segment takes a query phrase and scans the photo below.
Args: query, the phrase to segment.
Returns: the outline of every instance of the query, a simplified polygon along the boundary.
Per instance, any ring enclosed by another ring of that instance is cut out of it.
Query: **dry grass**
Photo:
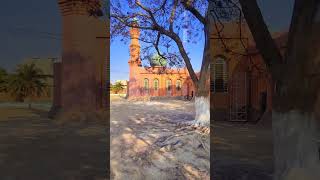
[[[7,107],[1,107],[0,110],[0,121],[6,121],[10,119],[14,120],[14,118],[18,116],[22,117],[26,117],[26,118],[30,117],[34,117],[38,115],[28,109],[24,108]]]
[[[0,93],[0,102],[13,102],[16,100],[12,97],[7,93]],[[52,97],[48,96],[45,96],[44,94],[44,96],[33,98],[33,102],[41,102],[48,101],[52,101]],[[28,101],[28,99],[25,100]]]

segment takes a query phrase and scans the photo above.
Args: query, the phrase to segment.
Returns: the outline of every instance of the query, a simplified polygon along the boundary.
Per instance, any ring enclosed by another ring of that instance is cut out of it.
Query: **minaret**
[[[139,42],[140,30],[138,28],[133,27],[130,31],[131,40],[130,49],[130,58],[128,63],[131,65],[141,66],[140,51],[140,46]],[[133,25],[138,25],[137,21],[135,20],[133,23]]]
[[[131,43],[129,49],[130,47],[130,58],[128,62],[129,66],[129,80],[128,89],[129,89],[128,93],[128,97],[131,98],[135,96],[139,96],[139,84],[138,79],[136,79],[138,76],[141,65],[140,52],[140,46],[139,41],[140,31],[138,28],[134,27],[130,29]],[[135,20],[133,23],[133,25],[138,25],[138,22]]]

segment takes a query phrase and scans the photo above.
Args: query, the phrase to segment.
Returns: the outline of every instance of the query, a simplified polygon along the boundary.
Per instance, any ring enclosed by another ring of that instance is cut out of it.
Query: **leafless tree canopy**
[[[140,40],[143,45],[141,54],[143,59],[148,60],[156,53],[168,61],[169,66],[175,66],[179,67],[186,66],[193,77],[194,72],[188,54],[185,48],[185,42],[190,43],[196,43],[204,36],[204,27],[208,25],[208,17],[211,16],[215,22],[209,25],[216,29],[216,37],[220,39],[226,50],[231,53],[240,54],[240,52],[233,51],[226,43],[221,34],[224,28],[223,23],[227,21],[237,21],[240,29],[239,39],[244,48],[244,44],[242,41],[241,24],[245,21],[238,0],[152,0],[112,0],[110,4],[111,18],[111,36],[112,40],[117,37],[121,37],[121,40],[126,41],[129,39],[129,29],[135,26],[141,30]],[[208,12],[208,6],[211,2],[212,7]],[[134,21],[138,21],[138,25],[133,24]]]
[[[185,65],[182,57],[179,51],[183,51],[187,55],[184,42],[195,43],[200,39],[203,32],[203,23],[200,21],[188,11],[185,8],[180,0],[156,0],[152,1],[148,0],[137,1],[129,0],[112,0],[110,4],[111,10],[111,35],[112,39],[119,36],[124,40],[128,40],[129,36],[129,28],[134,27],[133,22],[138,20],[138,25],[135,26],[141,30],[140,41],[142,42],[143,46],[141,54],[143,59],[148,59],[156,53],[167,60],[170,66],[174,66],[181,67]],[[192,8],[195,8],[200,15],[204,17],[207,6],[206,0],[192,2]]]

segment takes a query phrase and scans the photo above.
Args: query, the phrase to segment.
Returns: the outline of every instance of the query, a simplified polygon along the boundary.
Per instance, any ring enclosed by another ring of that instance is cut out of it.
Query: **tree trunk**
[[[249,26],[259,50],[269,68],[276,86],[275,92],[273,95],[273,109],[272,120],[274,151],[274,180],[296,180],[294,179],[312,180],[320,179],[320,163],[318,138],[319,128],[318,123],[320,116],[316,113],[319,113],[320,101],[319,87],[320,83],[319,73],[320,65],[320,53],[315,49],[319,48],[320,40],[318,33],[320,29],[319,12],[320,14],[320,3],[316,0],[295,0],[292,19],[287,45],[287,51],[284,60],[280,56],[280,51],[277,50],[265,24],[258,6],[256,0],[240,0],[241,5],[247,22]]]
[[[213,26],[214,21],[212,16],[210,16],[210,13],[214,7],[214,3],[210,1],[209,2],[208,9],[206,15],[206,22],[204,25],[204,33],[205,41],[204,46],[203,57],[199,79],[196,85],[195,102],[195,109],[196,113],[195,120],[195,124],[198,125],[208,127],[210,126],[210,95],[209,97],[210,91],[210,63],[212,60],[212,43],[210,37],[214,30],[213,31],[214,24]]]
[[[195,120],[195,124],[198,126],[202,126],[209,127],[210,123],[210,97],[208,96],[195,96],[195,109],[196,113]]]
[[[288,48],[286,56],[286,69],[282,69],[284,74],[279,81],[277,90],[275,95],[273,116],[274,150],[275,173],[274,180],[291,179],[296,179],[311,180],[320,179],[320,167],[319,130],[320,80],[319,73],[320,61],[319,63],[320,53],[314,49],[319,48],[320,40],[318,33],[320,29],[319,22],[316,22],[314,15],[319,13],[320,3],[315,0],[310,1],[296,0],[294,10],[290,31],[288,43]]]
[[[320,178],[319,153],[319,144],[317,130],[317,122],[315,117],[313,113],[307,113],[296,110],[292,110],[287,112],[279,112],[273,111],[272,117],[273,121],[273,126],[272,124],[273,132],[274,154],[274,172],[274,180],[295,180],[293,179],[315,180]]]

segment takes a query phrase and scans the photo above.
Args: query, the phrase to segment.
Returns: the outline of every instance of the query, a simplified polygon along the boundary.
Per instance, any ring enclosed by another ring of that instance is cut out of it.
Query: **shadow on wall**
[[[61,87],[61,94],[60,98],[58,93],[56,99],[60,99],[61,106],[64,110],[68,109],[77,108],[95,109],[100,106],[103,100],[102,95],[103,88],[101,83],[99,77],[96,77],[96,64],[93,60],[88,57],[83,57],[78,53],[63,53],[63,60],[61,64],[61,80],[59,74],[55,74],[55,78],[58,89],[60,83]]]

